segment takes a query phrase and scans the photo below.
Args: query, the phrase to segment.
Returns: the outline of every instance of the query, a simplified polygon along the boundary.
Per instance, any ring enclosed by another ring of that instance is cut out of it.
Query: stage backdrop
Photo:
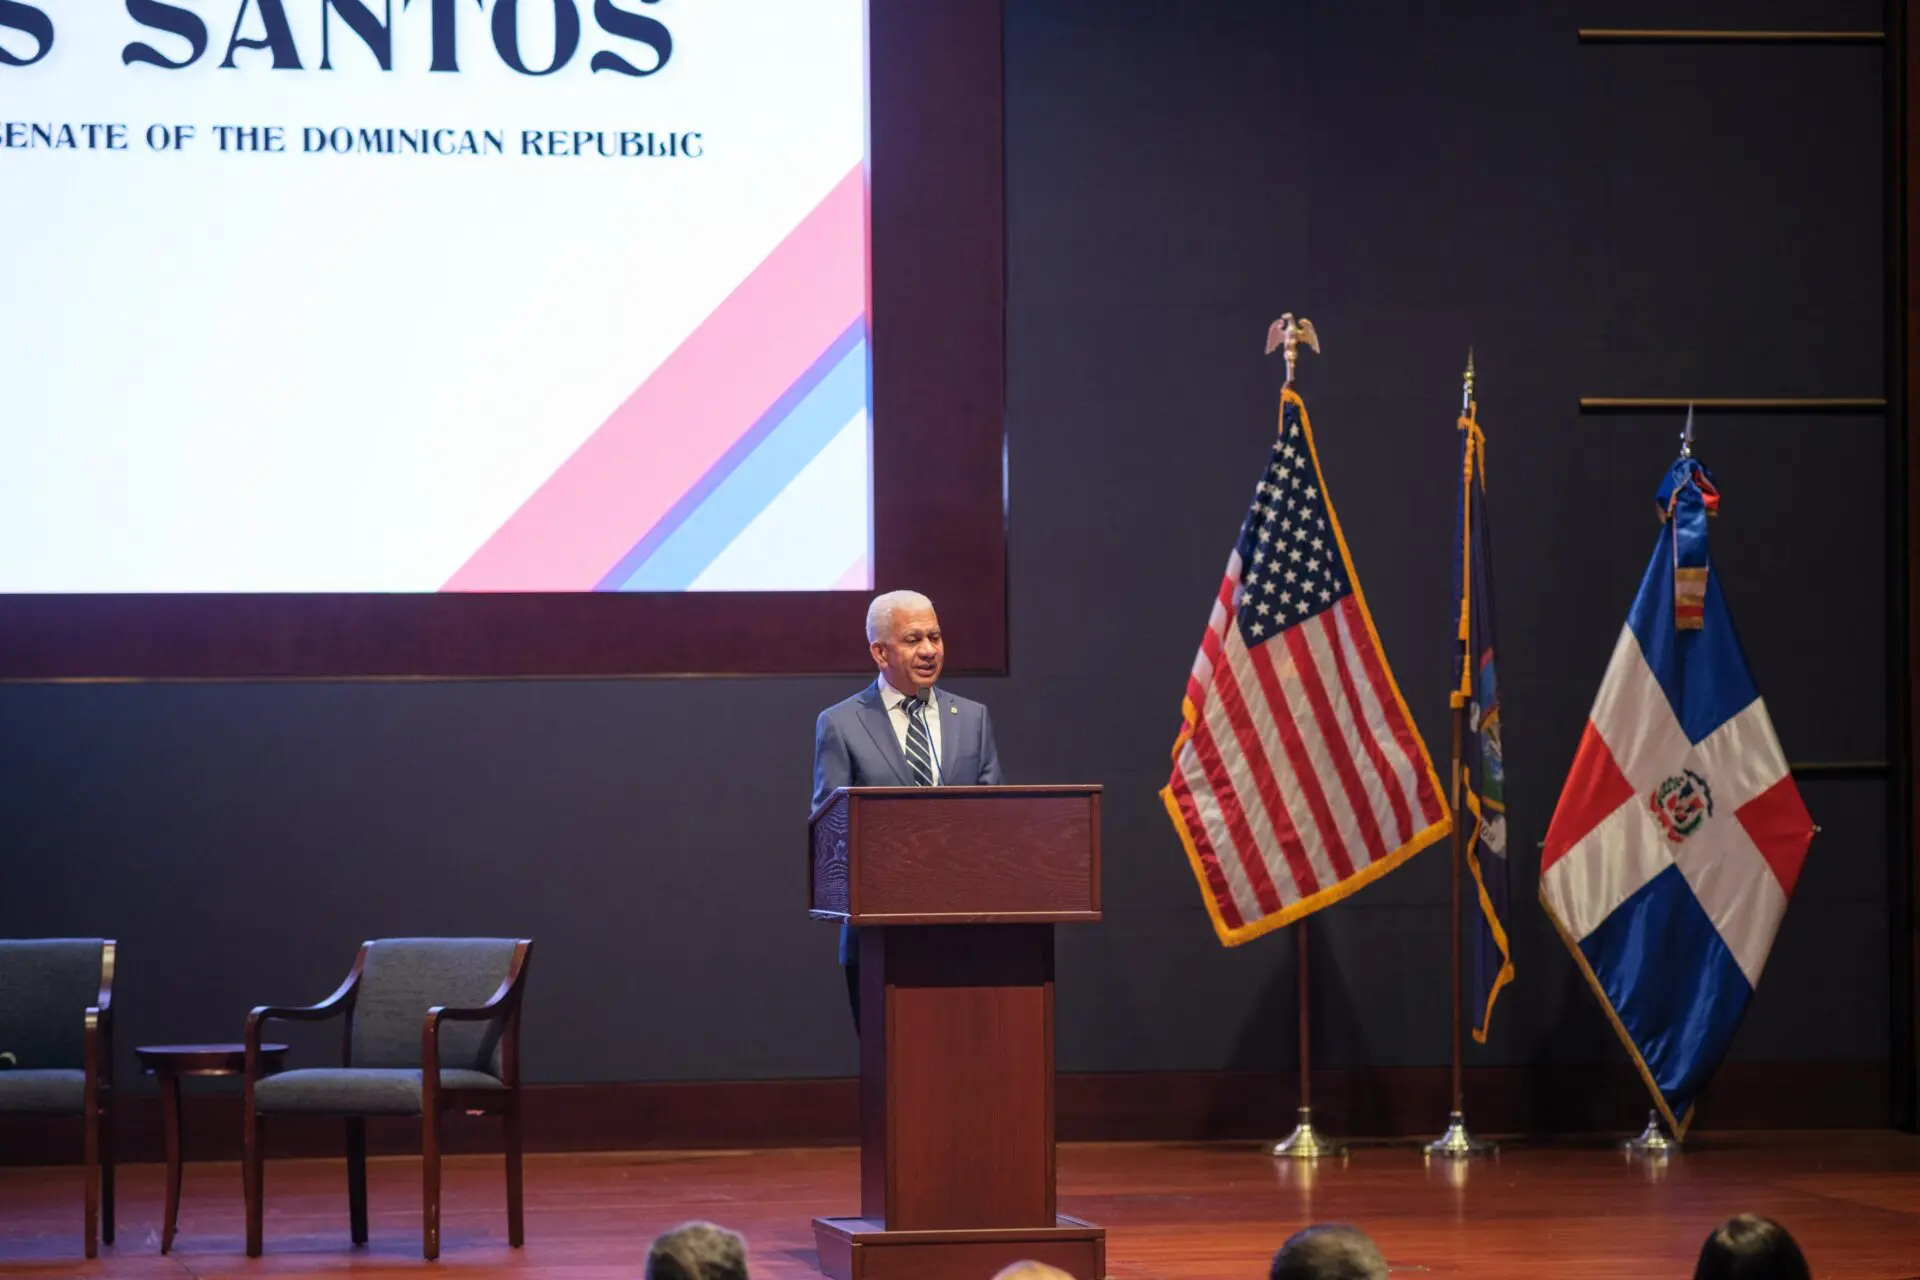
[[[1311,316],[1325,341],[1300,374],[1325,466],[1387,650],[1429,742],[1443,744],[1450,655],[1448,573],[1460,371],[1472,343],[1480,370],[1498,568],[1519,976],[1476,1063],[1621,1062],[1612,1034],[1535,906],[1535,851],[1655,530],[1650,491],[1674,452],[1679,420],[1581,416],[1580,395],[1881,395],[1881,52],[1875,48],[1592,48],[1575,41],[1576,26],[1646,22],[1649,13],[1619,2],[1271,5],[1019,0],[1006,13],[1011,675],[953,684],[991,704],[1010,781],[1105,783],[1106,923],[1060,933],[1059,1064],[1064,1071],[1283,1068],[1294,1054],[1291,939],[1220,949],[1158,799],[1185,674],[1274,417],[1281,368],[1259,354],[1265,327],[1283,309]],[[119,1044],[237,1036],[248,1005],[323,997],[366,936],[401,933],[520,933],[538,939],[526,1013],[526,1071],[535,1082],[847,1076],[856,1064],[830,928],[804,919],[800,874],[813,716],[857,681],[797,680],[12,687],[0,691],[0,934],[105,933],[122,939]],[[1886,758],[1883,424],[1879,417],[1700,417],[1700,448],[1726,494],[1714,550],[1790,759],[1851,762]],[[1871,776],[1802,783],[1821,828],[1734,1058],[1875,1063],[1889,1054],[1886,783]],[[1436,850],[1314,921],[1319,1061],[1333,1067],[1446,1060],[1446,855]],[[1692,1],[1657,13],[1671,25],[1878,26],[1877,5],[1808,0],[1762,7]],[[954,631],[955,661],[982,639]]]

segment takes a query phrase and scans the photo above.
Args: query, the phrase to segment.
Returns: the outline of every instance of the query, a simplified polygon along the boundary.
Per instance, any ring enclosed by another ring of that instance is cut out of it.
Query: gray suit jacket
[[[822,712],[817,719],[812,807],[817,808],[840,786],[913,786],[913,777],[876,681],[860,693]],[[984,705],[934,689],[934,709],[941,719],[940,780],[945,785],[999,785],[1002,779],[989,715]],[[843,925],[839,958],[842,964],[857,962],[857,937]]]

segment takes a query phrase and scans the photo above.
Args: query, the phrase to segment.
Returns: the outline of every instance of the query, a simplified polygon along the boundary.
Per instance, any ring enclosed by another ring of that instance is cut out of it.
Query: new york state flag
[[[1668,471],[1656,497],[1665,524],[1606,672],[1549,828],[1542,857],[1541,900],[1638,1066],[1664,1119],[1676,1136],[1685,1132],[1698,1096],[1727,1050],[1759,979],[1815,829],[1797,790],[1743,652],[1708,552],[1707,522],[1720,503],[1710,472],[1685,453]]]

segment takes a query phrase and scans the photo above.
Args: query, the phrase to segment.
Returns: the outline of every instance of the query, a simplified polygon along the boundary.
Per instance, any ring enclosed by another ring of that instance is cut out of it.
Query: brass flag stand
[[[1310,1019],[1307,920],[1303,918],[1296,924],[1299,1027],[1299,1102],[1296,1127],[1289,1136],[1276,1144],[1272,1150],[1274,1157],[1305,1159],[1344,1155],[1346,1146],[1328,1137],[1316,1128],[1312,1114],[1310,1081],[1311,1063],[1309,1028]]]
[[[1657,1111],[1650,1108],[1646,1127],[1641,1134],[1622,1143],[1622,1147],[1629,1156],[1665,1157],[1681,1150],[1681,1142],[1668,1133]]]
[[[1307,919],[1303,918],[1294,925],[1297,949],[1298,1027],[1299,1053],[1299,1102],[1296,1128],[1272,1148],[1273,1157],[1307,1160],[1344,1155],[1347,1147],[1321,1133],[1314,1124],[1311,1101],[1310,1005],[1308,974],[1308,948]],[[1282,349],[1286,365],[1286,386],[1294,385],[1299,344],[1303,342],[1318,355],[1320,348],[1317,333],[1309,320],[1285,313],[1270,326],[1266,342],[1266,355]]]
[[[1462,895],[1466,850],[1466,825],[1462,816],[1464,781],[1463,754],[1469,707],[1469,697],[1456,687],[1450,697],[1452,760],[1450,779],[1450,805],[1453,816],[1451,843],[1451,1109],[1445,1133],[1424,1147],[1427,1158],[1462,1159],[1497,1154],[1497,1144],[1473,1138],[1464,1121],[1463,1046],[1463,954]],[[1471,349],[1463,377],[1462,430],[1474,419],[1474,371]],[[1468,626],[1463,612],[1457,643],[1461,671],[1471,671],[1473,655],[1468,652]],[[1468,483],[1463,471],[1462,484]]]

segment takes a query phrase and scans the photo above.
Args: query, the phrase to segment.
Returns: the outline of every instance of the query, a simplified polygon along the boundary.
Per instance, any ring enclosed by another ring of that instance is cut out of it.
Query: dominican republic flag
[[[1726,1052],[1763,969],[1814,831],[1747,664],[1708,552],[1707,521],[1720,504],[1710,473],[1686,453],[1671,466],[1656,496],[1665,524],[1612,657],[1548,831],[1542,858],[1541,900],[1638,1066],[1664,1119],[1676,1135],[1685,1133],[1697,1098]]]
[[[1449,833],[1450,819],[1432,763],[1385,659],[1320,468],[1305,404],[1290,385],[1283,390],[1279,430],[1229,558],[1187,685],[1169,780],[1161,795],[1194,871],[1217,935],[1224,945],[1238,945],[1348,896]]]

